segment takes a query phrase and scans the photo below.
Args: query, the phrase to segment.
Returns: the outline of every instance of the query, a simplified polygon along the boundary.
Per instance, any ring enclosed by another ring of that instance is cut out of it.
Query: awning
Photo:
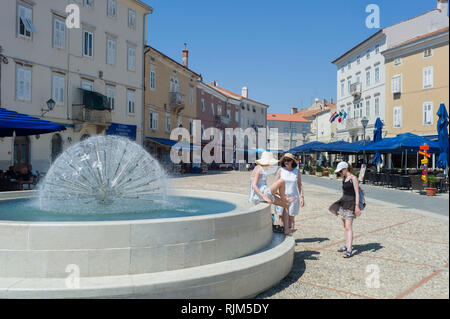
[[[314,141],[312,142],[295,147],[289,150],[288,152],[292,153],[305,152],[309,152],[311,151],[313,147],[324,144],[323,142]]]
[[[146,137],[149,139],[160,144],[171,147],[178,143],[182,144],[181,145],[180,149],[186,150],[187,149],[191,151],[193,151],[197,146],[193,144],[188,144],[169,139],[152,137]]]
[[[428,139],[421,136],[410,133],[404,133],[391,138],[386,138],[379,142],[371,144],[362,149],[366,151],[378,151],[386,153],[400,153],[405,151],[414,152],[419,151],[420,146],[426,143],[430,148],[429,152],[434,153],[439,153],[439,144],[436,142]]]
[[[310,147],[312,151],[329,152],[340,152],[340,148],[349,143],[345,141],[337,141],[335,142],[328,143]]]
[[[65,126],[63,125],[44,120],[24,114],[8,110],[0,107],[0,137],[13,136],[14,131],[16,136],[23,136],[43,134],[58,131],[66,130]]]
[[[337,145],[333,147],[333,151],[335,151],[345,153],[363,153],[364,149],[364,147],[367,147],[373,144],[373,141],[367,141],[361,140],[351,143],[347,143],[339,145]]]

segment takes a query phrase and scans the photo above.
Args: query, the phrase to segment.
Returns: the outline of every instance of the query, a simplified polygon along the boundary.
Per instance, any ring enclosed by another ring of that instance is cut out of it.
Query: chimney
[[[331,96],[330,100],[330,104],[333,104],[333,98]]]
[[[242,89],[242,93],[241,95],[246,98],[248,98],[248,87],[243,87]]]
[[[438,0],[437,3],[437,9],[442,10],[440,11],[446,15],[448,14],[448,0]]]
[[[217,87],[218,85],[217,80],[216,82],[215,80],[211,82],[211,85]]]
[[[291,107],[291,114],[296,114],[298,111],[297,107]]]
[[[185,48],[182,52],[182,61],[183,67],[184,65],[187,69],[188,67],[188,57],[189,51],[187,49],[187,44],[185,43],[184,42]]]

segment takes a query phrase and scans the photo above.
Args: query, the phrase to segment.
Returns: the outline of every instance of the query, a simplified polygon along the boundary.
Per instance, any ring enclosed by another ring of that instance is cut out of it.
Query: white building
[[[369,120],[366,132],[366,139],[373,139],[373,128],[376,118],[385,119],[385,62],[382,52],[400,43],[413,38],[439,29],[449,25],[448,14],[448,0],[438,0],[437,8],[415,17],[398,23],[380,30],[336,59],[332,63],[337,66],[337,110],[347,112],[347,118],[337,125],[337,139],[351,142],[361,140],[364,134],[361,120],[364,116]]]
[[[22,138],[15,142],[15,151],[11,152],[12,138],[0,138],[0,169],[6,169],[13,163],[31,164],[35,170],[46,171],[51,163],[62,150],[83,139],[93,135],[112,134],[126,135],[142,145],[143,131],[143,58],[146,35],[147,15],[153,9],[139,0],[81,0],[71,1],[49,0],[42,1],[22,0],[2,1],[0,13],[0,45],[8,62],[1,65],[0,89],[1,93],[1,107],[51,121],[64,124],[68,130],[58,133]],[[66,7],[69,3],[78,5],[80,12],[80,28],[70,28],[66,27]],[[52,99],[57,103],[53,110],[46,112],[47,106],[45,102]],[[88,103],[90,97],[97,98],[101,102]]]

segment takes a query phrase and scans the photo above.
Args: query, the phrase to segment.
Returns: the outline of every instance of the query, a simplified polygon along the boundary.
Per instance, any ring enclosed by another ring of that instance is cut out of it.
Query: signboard
[[[135,125],[128,125],[117,123],[112,123],[108,129],[106,131],[106,135],[115,135],[122,136],[134,141],[136,140],[136,134],[137,126]]]

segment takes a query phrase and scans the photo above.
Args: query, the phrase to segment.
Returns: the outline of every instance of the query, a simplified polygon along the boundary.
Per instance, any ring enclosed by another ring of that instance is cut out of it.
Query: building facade
[[[145,138],[144,147],[162,163],[167,166],[170,162],[170,150],[173,143],[170,138],[172,130],[178,127],[187,128],[192,136],[193,122],[197,117],[197,82],[201,80],[201,76],[188,68],[188,62],[186,58],[184,64],[179,63],[157,50],[151,47],[147,47],[145,51]],[[184,140],[185,144],[192,141]]]
[[[276,129],[277,135],[270,135],[268,132],[268,148],[271,150],[282,150],[286,152],[290,149],[300,145],[305,144],[306,140],[311,128],[310,127],[311,122],[298,114],[296,107],[293,107],[290,114],[283,114],[267,113],[267,127],[269,132]]]
[[[378,116],[382,121],[386,121],[386,82],[385,59],[382,52],[410,39],[439,29],[448,26],[448,0],[439,0],[437,8],[415,17],[382,29],[370,37],[348,51],[331,63],[337,65],[337,111],[347,112],[347,118],[337,125],[338,140],[343,140],[351,142],[362,139],[364,133],[361,121],[365,116],[369,121],[366,132],[366,138],[370,140],[373,136],[373,127]]]
[[[66,125],[67,130],[59,133],[25,137],[13,141],[9,138],[0,139],[0,169],[6,169],[13,163],[31,164],[35,170],[46,171],[60,152],[75,143],[90,136],[106,134],[124,134],[142,144],[143,66],[143,48],[146,38],[147,15],[153,9],[139,0],[75,1],[80,10],[80,28],[67,28],[65,21],[68,15],[65,11],[67,2],[55,0],[40,1],[20,0],[3,2],[0,12],[0,44],[9,64],[2,64],[0,84],[1,96],[1,107]],[[46,102],[51,99],[56,103],[54,110],[47,110]],[[101,103],[97,105],[89,101],[94,97],[100,98]],[[15,150],[11,153],[12,143]]]
[[[438,118],[436,114],[441,103],[445,103],[448,110],[449,102],[449,27],[420,36],[383,52],[386,62],[386,76],[387,80],[386,91],[386,124],[389,136],[394,136],[401,133],[410,132],[415,134],[432,138],[437,138],[436,126]]]

